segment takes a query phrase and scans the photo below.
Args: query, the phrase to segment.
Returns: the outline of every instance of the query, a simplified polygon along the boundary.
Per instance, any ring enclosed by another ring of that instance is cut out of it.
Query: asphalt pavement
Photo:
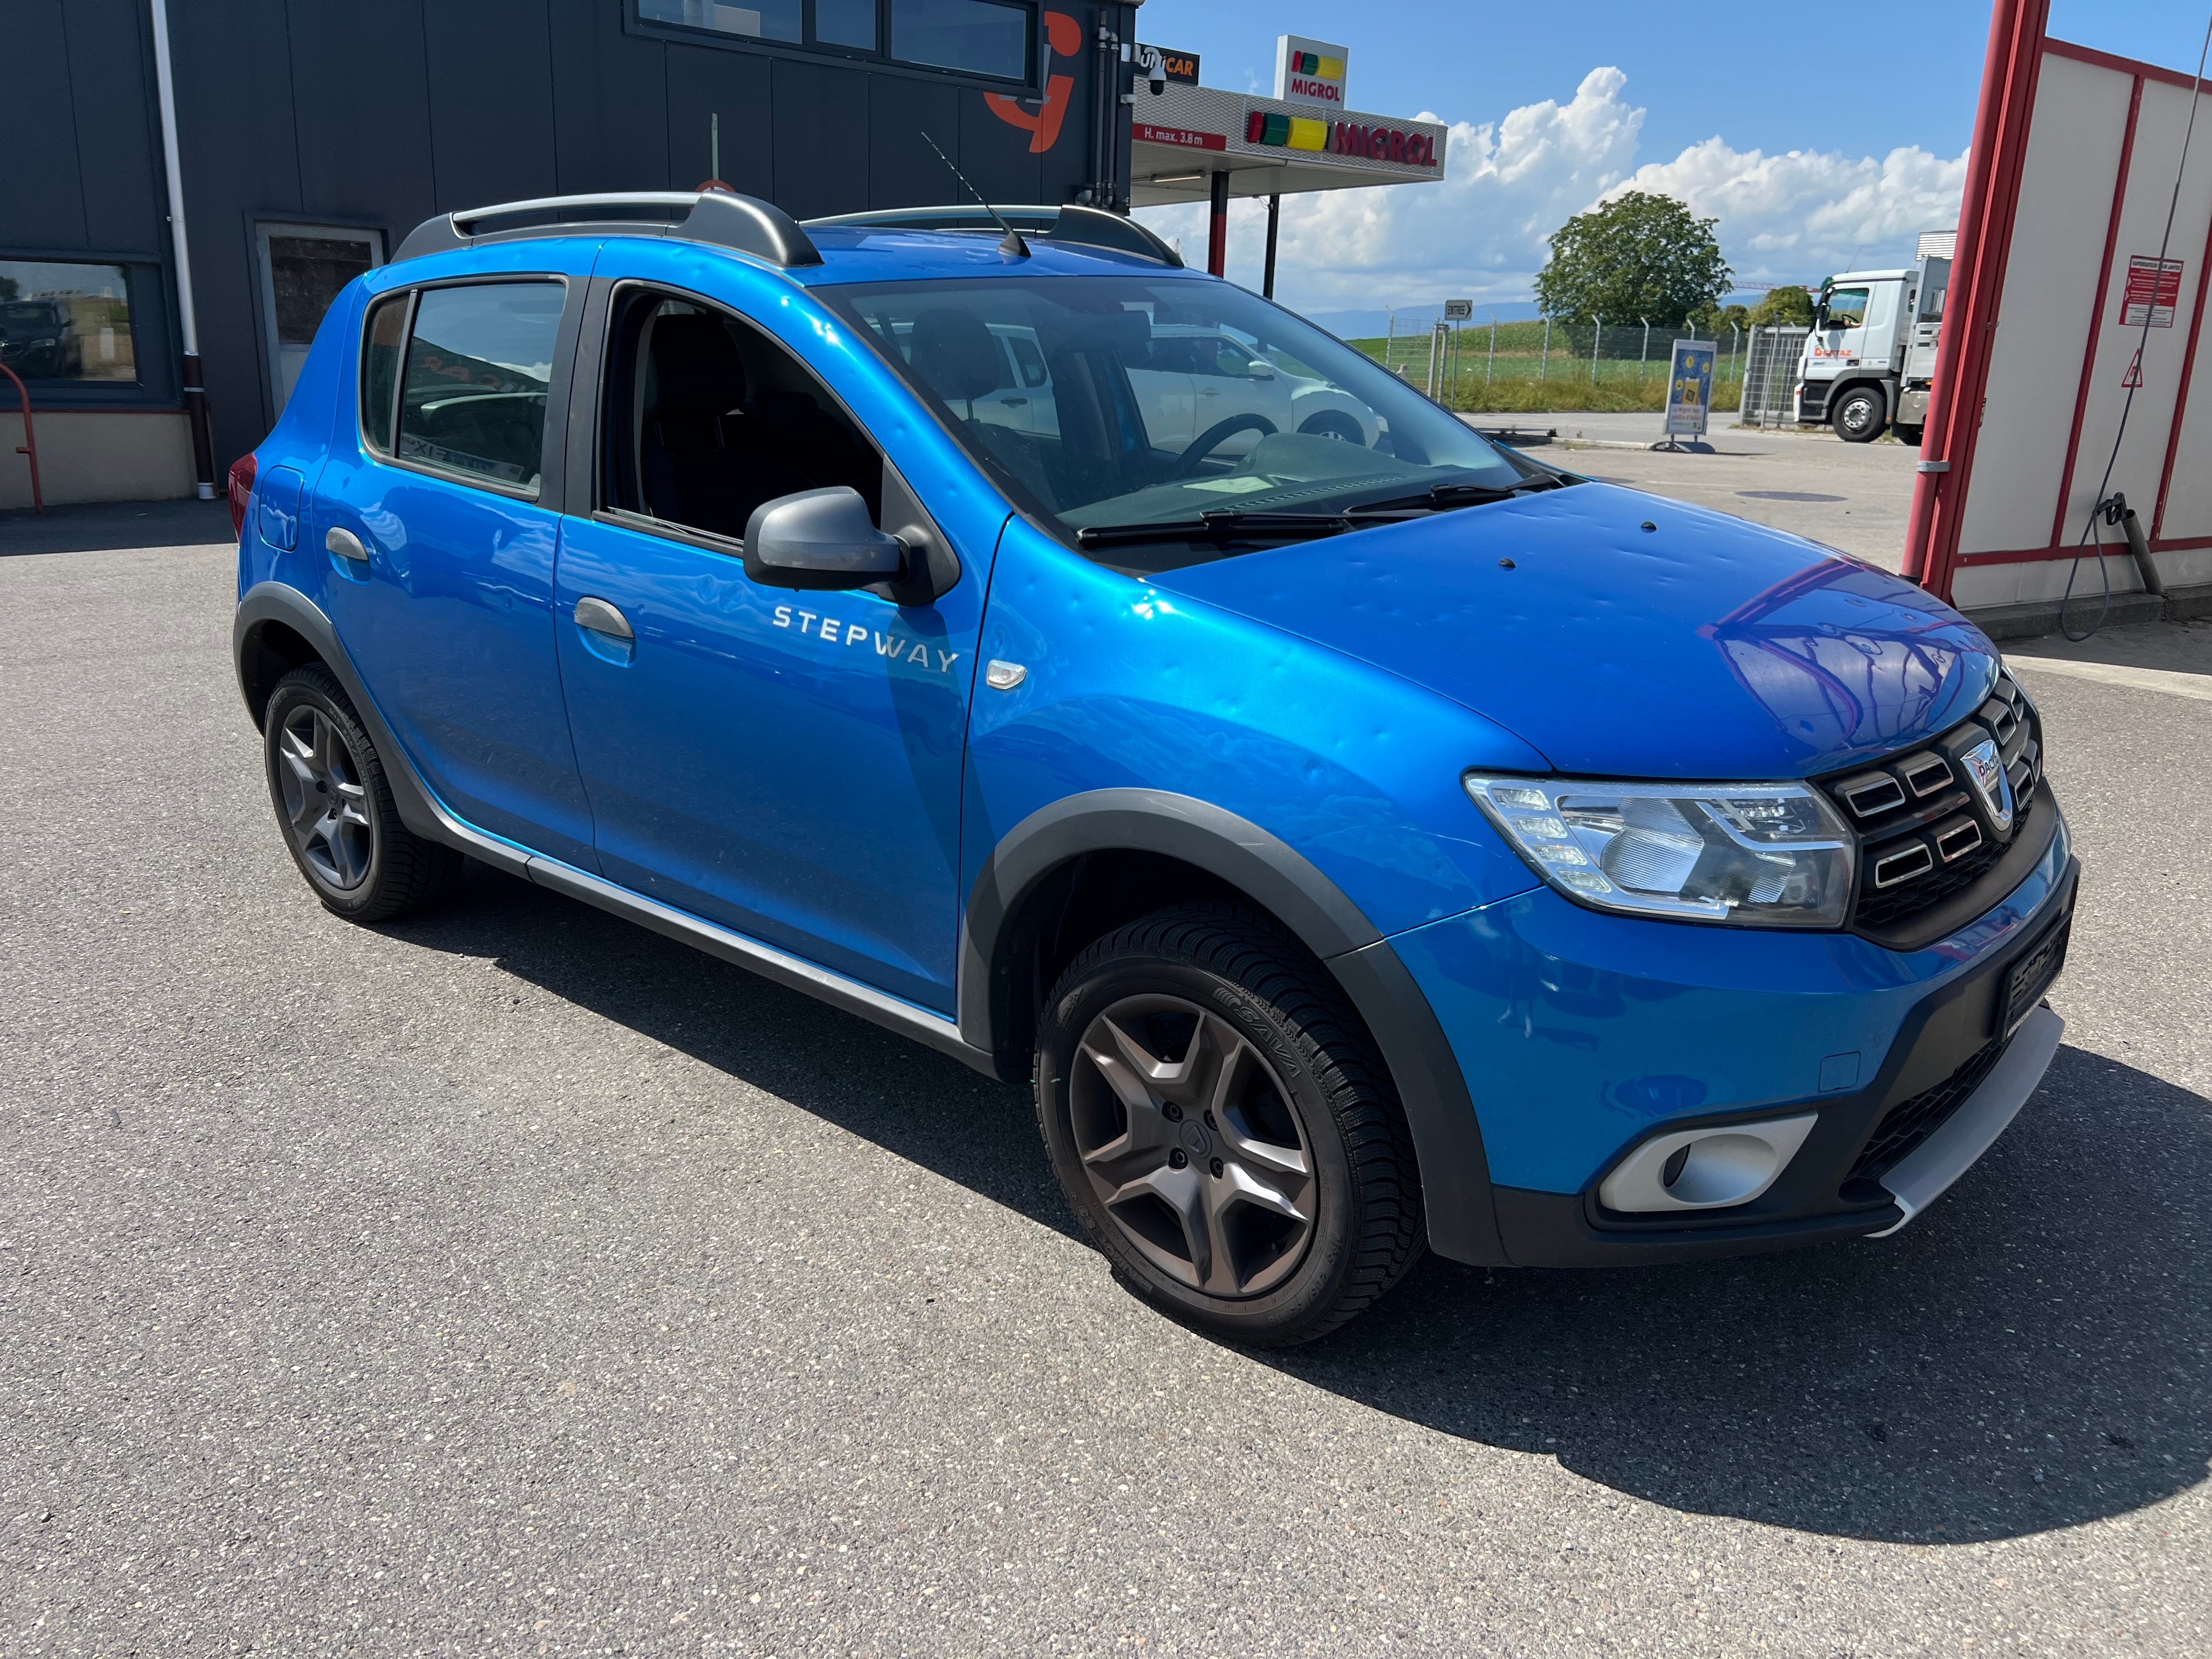
[[[497,1654],[2197,1655],[2211,1650],[2212,1030],[2205,855],[2212,706],[2154,677],[2212,683],[2212,643],[2189,632],[2106,649],[2136,682],[2022,665],[2087,871],[2069,966],[2051,1000],[2069,1026],[2046,1085],[1980,1167],[1895,1239],[1706,1266],[1590,1273],[1484,1272],[1428,1260],[1373,1314],[1313,1347],[1267,1356],[1224,1347],[1146,1311],[1074,1236],[1020,1091],[576,903],[480,870],[447,909],[373,930],[324,914],[283,855],[227,655],[234,568],[218,509],[80,510],[1,523],[0,655],[0,1655]]]
[[[1661,439],[1662,417],[1656,411],[1466,416],[1477,428],[1515,427],[1522,430],[1557,431],[1555,441],[1528,451],[1539,459],[1587,476],[1689,501],[1804,536],[1894,571],[1899,568],[1919,450],[1889,439],[1863,445],[1844,443],[1826,428],[1755,430],[1732,426],[1733,413],[1719,412],[1698,450],[1654,451],[1649,447]]]

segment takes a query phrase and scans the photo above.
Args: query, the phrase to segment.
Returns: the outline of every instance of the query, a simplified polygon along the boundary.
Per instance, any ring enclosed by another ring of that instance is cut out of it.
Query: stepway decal
[[[789,605],[777,605],[773,613],[774,626],[783,629],[797,626],[798,631],[848,647],[872,643],[876,656],[915,665],[933,672],[948,675],[963,653],[943,652],[921,641],[914,641]]]

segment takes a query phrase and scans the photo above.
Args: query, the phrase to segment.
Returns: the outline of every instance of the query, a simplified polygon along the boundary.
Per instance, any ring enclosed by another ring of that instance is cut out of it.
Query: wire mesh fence
[[[1750,332],[1779,332],[1729,328],[1717,332],[1631,323],[1566,324],[1552,320],[1446,322],[1437,307],[1400,307],[1389,313],[1384,337],[1351,342],[1417,386],[1454,408],[1470,410],[1632,410],[1663,408],[1673,343],[1681,338],[1710,341],[1717,346],[1712,408],[1733,411],[1737,405]]]
[[[1776,427],[1795,422],[1794,393],[1797,368],[1808,329],[1802,326],[1771,325],[1752,328],[1747,344],[1739,424]]]

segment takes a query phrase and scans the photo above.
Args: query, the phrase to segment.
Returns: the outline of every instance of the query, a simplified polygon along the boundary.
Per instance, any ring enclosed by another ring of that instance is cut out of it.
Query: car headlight
[[[57,337],[44,337],[30,341],[30,346],[36,347],[49,346],[57,343]]]
[[[1595,908],[1649,916],[1771,927],[1840,927],[1849,903],[1855,862],[1853,835],[1818,791],[1797,783],[1677,784],[1486,776],[1470,773],[1462,779],[1468,793],[1537,873],[1565,896]]]

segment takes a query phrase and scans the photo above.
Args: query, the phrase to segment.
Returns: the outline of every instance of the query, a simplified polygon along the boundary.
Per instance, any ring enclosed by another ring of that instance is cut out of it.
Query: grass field
[[[1670,346],[1680,331],[1651,330],[1647,350],[1641,329],[1607,327],[1593,362],[1591,328],[1553,327],[1547,352],[1544,325],[1539,321],[1499,324],[1493,333],[1489,325],[1466,326],[1457,337],[1455,365],[1449,358],[1443,400],[1454,408],[1472,412],[1531,412],[1548,410],[1625,411],[1663,409]],[[1425,389],[1431,347],[1425,333],[1351,340],[1350,343]],[[1717,410],[1737,410],[1741,402],[1741,352],[1725,337],[1719,343],[1712,405]]]

